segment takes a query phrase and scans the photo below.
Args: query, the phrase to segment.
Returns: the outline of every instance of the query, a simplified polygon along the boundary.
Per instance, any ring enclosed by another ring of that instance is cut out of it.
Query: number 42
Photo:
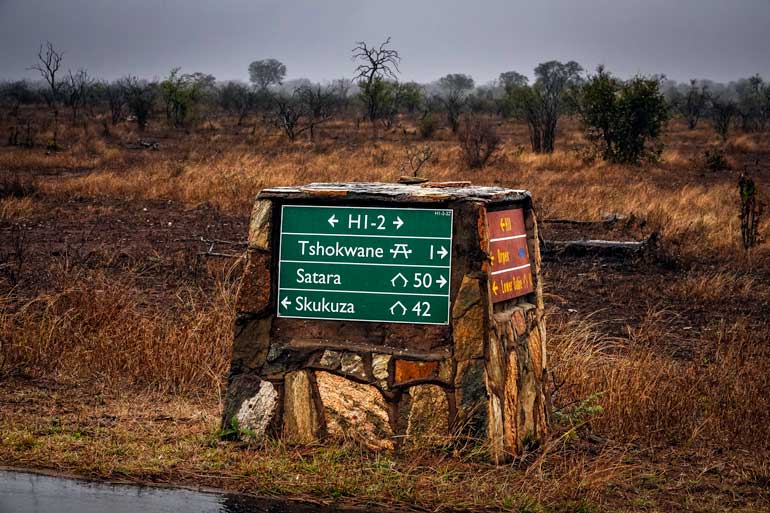
[[[430,303],[426,301],[418,301],[411,310],[416,313],[418,317],[430,317]]]

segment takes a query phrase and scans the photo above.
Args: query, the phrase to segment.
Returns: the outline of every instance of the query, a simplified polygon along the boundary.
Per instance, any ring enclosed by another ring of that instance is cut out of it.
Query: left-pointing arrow
[[[334,228],[335,226],[339,221],[334,214],[327,220],[330,225]]]
[[[281,305],[285,308],[284,309],[288,308],[291,304],[292,303],[290,299],[287,297],[283,297],[285,298],[281,301]]]

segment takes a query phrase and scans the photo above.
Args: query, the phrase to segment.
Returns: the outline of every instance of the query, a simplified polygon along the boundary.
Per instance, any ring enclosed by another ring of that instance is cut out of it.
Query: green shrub
[[[578,107],[581,118],[587,130],[589,139],[595,144],[604,160],[617,163],[636,164],[643,160],[658,160],[662,151],[662,147],[657,140],[669,115],[667,104],[659,88],[658,79],[638,76],[626,81],[618,80],[600,67],[595,76],[591,77],[578,91]]]
[[[418,121],[418,129],[421,139],[429,139],[433,137],[438,128],[438,122],[434,116],[429,111]]]
[[[731,168],[725,156],[724,149],[718,148],[706,149],[703,158],[705,167],[713,172],[724,170],[728,170]]]

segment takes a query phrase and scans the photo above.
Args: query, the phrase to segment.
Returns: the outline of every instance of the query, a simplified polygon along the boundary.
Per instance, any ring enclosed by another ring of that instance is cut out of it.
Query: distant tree
[[[160,83],[160,91],[164,102],[167,121],[176,128],[188,127],[190,122],[196,117],[196,109],[214,89],[215,77],[202,73],[180,74],[180,68],[173,68],[166,79]]]
[[[714,96],[710,98],[709,107],[709,111],[712,123],[715,130],[724,143],[727,139],[731,123],[738,112],[737,103],[724,93],[723,94]]]
[[[38,71],[48,87],[44,96],[52,115],[53,121],[53,131],[52,140],[50,145],[54,148],[58,147],[57,136],[58,138],[58,127],[59,105],[61,98],[64,85],[64,81],[57,76],[60,70],[63,54],[55,49],[51,42],[46,42],[45,52],[41,44],[38,54],[38,63],[32,66],[31,69]]]
[[[600,66],[596,74],[585,83],[580,90],[578,100],[578,111],[588,131],[588,136],[600,150],[604,159],[611,162],[636,164],[644,158],[658,158],[661,148],[650,147],[650,143],[657,140],[668,117],[668,109],[666,101],[660,90],[658,79],[637,76],[627,81],[622,81],[612,76]]]
[[[64,104],[70,108],[72,117],[71,121],[74,126],[77,122],[78,114],[81,109],[86,107],[90,93],[90,88],[94,85],[94,80],[90,77],[86,69],[80,69],[75,73],[69,72],[62,89]]]
[[[18,117],[19,110],[22,105],[31,105],[37,102],[39,98],[39,94],[29,82],[22,80],[12,82],[0,83],[0,103],[8,108],[8,114],[12,117]]]
[[[296,92],[299,102],[306,118],[306,125],[311,139],[315,138],[315,127],[331,119],[333,115],[336,105],[336,100],[333,89],[319,85],[299,87]]]
[[[124,91],[126,99],[126,103],[130,112],[135,118],[138,130],[144,131],[151,115],[158,93],[158,87],[156,83],[150,83],[132,76],[128,76],[121,79],[120,84]]]
[[[764,80],[758,74],[751,77],[738,81],[735,85],[735,91],[737,95],[737,111],[741,124],[741,129],[746,132],[762,131],[770,118],[770,85],[765,84]]]
[[[500,143],[500,139],[493,124],[487,119],[478,116],[466,115],[458,132],[457,135],[462,157],[466,165],[472,169],[476,169],[484,167],[499,148]]]
[[[258,60],[251,63],[248,68],[250,81],[252,82],[260,93],[266,92],[270,86],[280,85],[285,77],[287,70],[285,65],[276,59],[268,58],[269,59]]]
[[[509,72],[504,72],[499,75],[498,81],[501,87],[505,89],[512,87],[517,87],[526,86],[528,83],[528,78],[525,76],[515,71],[507,71]]]
[[[219,97],[220,105],[224,111],[232,115],[237,116],[237,125],[241,126],[244,120],[254,109],[256,105],[256,94],[246,84],[231,81],[226,83],[221,87]]]
[[[299,125],[301,119],[304,114],[303,107],[296,94],[289,95],[280,91],[272,97],[275,109],[274,120],[277,127],[281,129],[288,138],[293,142],[299,134],[303,131]]]
[[[351,100],[350,92],[352,84],[352,80],[345,78],[340,78],[332,81],[329,86],[330,93],[332,93],[336,103],[336,112],[341,113],[346,111],[350,108]]]
[[[105,94],[110,111],[111,121],[112,125],[116,125],[125,119],[126,101],[126,91],[120,81],[116,81],[106,85],[104,94]]]
[[[707,86],[700,84],[693,78],[682,93],[677,89],[673,89],[671,96],[671,104],[683,117],[687,123],[688,129],[692,130],[696,128],[699,120],[704,114],[708,106],[709,94]]]
[[[438,84],[440,92],[437,96],[444,108],[447,116],[447,121],[453,133],[458,133],[460,115],[465,107],[467,100],[468,93],[474,89],[474,79],[468,75],[462,74],[449,74],[439,79]]]
[[[526,86],[526,77],[517,73],[504,76],[500,79],[507,81],[503,110],[510,116],[526,121],[529,129],[532,150],[537,153],[550,153],[554,150],[558,121],[566,109],[566,97],[570,88],[580,83],[580,75],[582,68],[574,61],[563,63],[556,61],[549,61],[538,65],[535,69],[536,82],[531,86]]]
[[[396,101],[399,109],[411,115],[420,110],[424,99],[423,89],[421,85],[415,82],[408,82],[404,83],[399,83]]]
[[[533,87],[538,104],[542,113],[542,152],[547,153],[553,152],[555,143],[558,120],[564,110],[565,93],[568,87],[579,82],[582,68],[577,62],[571,61],[564,63],[556,61],[549,61],[538,65],[535,69],[536,82]]]
[[[476,88],[474,92],[470,93],[467,98],[467,107],[469,111],[478,114],[485,113],[492,114],[497,112],[498,106],[495,87],[486,85],[488,86],[481,86]]]
[[[385,41],[378,46],[369,46],[366,42],[358,41],[352,52],[352,59],[359,62],[355,72],[354,80],[358,80],[360,92],[360,97],[364,105],[367,119],[374,125],[388,109],[385,108],[387,102],[392,100],[392,91],[387,83],[387,79],[397,80],[396,74],[400,72],[398,68],[400,57],[396,50],[387,48],[391,41],[389,36]]]

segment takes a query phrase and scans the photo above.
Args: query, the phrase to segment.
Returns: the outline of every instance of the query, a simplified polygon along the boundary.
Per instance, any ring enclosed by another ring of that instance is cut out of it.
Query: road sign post
[[[487,440],[492,460],[504,462],[523,449],[525,440],[539,440],[547,433],[546,367],[540,260],[536,223],[530,196],[526,191],[447,184],[416,185],[349,183],[268,189],[261,192],[252,212],[246,266],[238,300],[232,363],[222,421],[225,428],[235,422],[261,436],[276,436],[292,443],[308,443],[358,427],[369,435],[384,428],[364,427],[370,419],[385,418],[388,431],[376,446],[391,446],[418,440],[422,433],[469,436]],[[366,402],[354,405],[340,399],[346,382],[376,394]]]

